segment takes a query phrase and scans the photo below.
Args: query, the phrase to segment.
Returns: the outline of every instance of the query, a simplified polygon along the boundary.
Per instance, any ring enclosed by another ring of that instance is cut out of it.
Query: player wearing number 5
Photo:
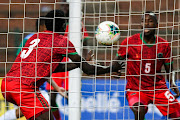
[[[161,71],[162,66],[164,66],[167,74],[167,78],[169,79],[169,74],[173,69],[172,61],[171,56],[171,49],[167,41],[155,35],[155,31],[158,25],[156,15],[152,12],[146,12],[144,16],[142,16],[142,20],[141,24],[143,31],[142,33],[134,35],[125,39],[121,44],[117,55],[117,59],[126,59],[127,63],[127,67],[126,76],[127,83],[126,87],[127,91],[126,96],[130,107],[134,113],[135,117],[135,120],[144,120],[145,115],[148,109],[148,104],[152,103],[156,105],[156,106],[164,116],[168,116],[173,119],[174,118],[180,118],[180,104],[177,100],[171,93],[168,89],[166,85],[165,79],[162,74]],[[177,94],[176,97],[180,96],[179,95],[179,91],[177,87],[171,79],[169,80],[172,90]]]

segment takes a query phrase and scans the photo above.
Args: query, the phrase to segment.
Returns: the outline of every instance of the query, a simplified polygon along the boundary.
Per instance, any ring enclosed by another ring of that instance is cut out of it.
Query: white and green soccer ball
[[[96,31],[96,40],[97,40],[99,44],[106,45],[110,45],[114,44],[119,40],[120,36],[120,32],[119,28],[117,24],[111,21],[105,21],[101,23],[100,23],[97,28]]]

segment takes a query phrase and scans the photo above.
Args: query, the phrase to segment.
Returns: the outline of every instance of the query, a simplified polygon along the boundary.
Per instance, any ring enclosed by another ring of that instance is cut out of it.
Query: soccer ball
[[[119,40],[120,36],[120,32],[119,28],[117,24],[111,21],[103,21],[105,22],[100,23],[97,28],[96,31],[96,38],[99,44],[106,45],[110,45],[114,44]]]

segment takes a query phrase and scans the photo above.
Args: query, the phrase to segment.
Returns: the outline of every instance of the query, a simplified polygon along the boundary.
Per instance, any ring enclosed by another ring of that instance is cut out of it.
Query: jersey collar
[[[61,34],[57,33],[47,30],[46,30],[42,32],[53,33],[54,33],[55,37],[56,35],[60,35]]]
[[[153,45],[148,44],[144,39],[143,40],[142,33],[140,33],[140,38],[145,45],[149,47],[152,47],[156,42],[156,36],[153,37],[155,37],[155,41],[151,44]]]

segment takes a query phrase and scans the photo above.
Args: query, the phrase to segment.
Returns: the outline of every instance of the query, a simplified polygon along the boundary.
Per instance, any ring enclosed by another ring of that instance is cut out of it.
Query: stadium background
[[[179,51],[180,27],[180,22],[179,18],[180,14],[179,10],[180,8],[180,0],[146,0],[146,2],[143,0],[103,0],[83,0],[83,16],[82,20],[86,28],[90,39],[87,41],[88,45],[84,47],[88,49],[93,49],[95,56],[96,62],[107,65],[110,59],[115,56],[117,48],[115,45],[113,49],[111,47],[99,46],[96,41],[94,36],[94,32],[96,28],[99,23],[105,20],[110,20],[116,22],[119,26],[121,30],[121,35],[119,43],[128,36],[132,35],[141,31],[141,30],[136,28],[140,28],[141,15],[145,10],[149,10],[154,11],[158,13],[159,21],[159,29],[158,36],[159,36],[171,42],[173,54],[175,70],[179,70]],[[46,14],[50,10],[54,8],[64,10],[66,4],[63,0],[7,0],[0,0],[0,9],[1,7],[0,16],[0,51],[1,55],[0,60],[0,77],[4,77],[6,72],[9,70],[16,56],[15,54],[18,46],[25,36],[30,33],[35,31],[35,22],[38,17]],[[84,99],[91,98],[96,98],[96,94],[100,93],[108,95],[108,99],[111,99],[116,92],[121,93],[118,97],[118,101],[122,102],[121,105],[125,105],[124,87],[118,90],[118,85],[125,84],[124,77],[125,79],[124,73],[120,80],[114,79],[112,80],[110,75],[102,76],[93,76],[89,77],[84,74],[82,76],[82,96]],[[12,109],[13,105],[8,103],[6,106],[4,100],[0,96],[0,116],[8,109]],[[99,111],[94,111],[91,105],[89,109],[92,109],[91,116],[95,118]],[[101,112],[104,120],[108,116],[112,116],[106,111]],[[112,84],[107,84],[111,82],[116,83],[114,82],[120,83],[115,85],[114,84],[115,88],[111,86],[112,89],[108,89],[108,85],[114,85]],[[98,91],[98,89],[93,90],[85,85],[88,84],[96,88],[103,88]],[[129,117],[131,113],[128,106],[121,106],[124,110],[127,107]],[[88,94],[88,90],[92,90],[92,95]],[[116,110],[115,116],[118,118],[119,114]],[[62,112],[67,108],[62,108]],[[7,47],[9,49],[3,49]],[[84,89],[87,87],[88,89]]]

